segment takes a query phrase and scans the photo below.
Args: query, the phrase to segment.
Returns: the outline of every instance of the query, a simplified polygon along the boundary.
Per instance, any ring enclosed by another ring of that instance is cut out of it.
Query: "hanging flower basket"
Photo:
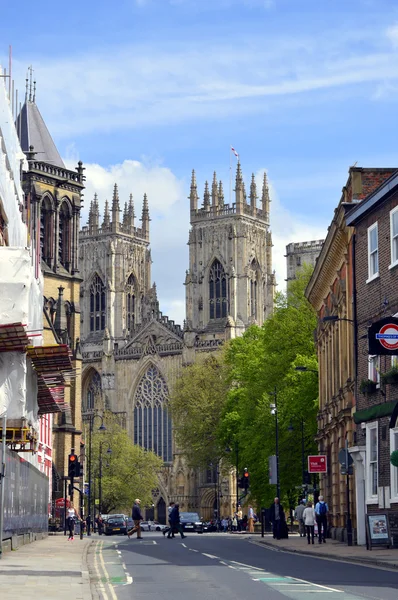
[[[398,367],[394,367],[385,373],[381,375],[381,377],[383,384],[398,384]]]
[[[393,466],[398,467],[398,450],[396,450],[392,452],[390,457],[390,461]]]
[[[369,380],[362,380],[360,386],[360,392],[363,394],[370,394],[375,393],[377,388],[376,385],[377,385],[375,381]]]

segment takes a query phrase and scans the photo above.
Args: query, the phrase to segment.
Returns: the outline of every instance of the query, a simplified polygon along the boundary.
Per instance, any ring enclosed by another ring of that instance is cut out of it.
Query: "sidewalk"
[[[78,537],[72,542],[68,542],[66,537],[62,534],[57,534],[21,547],[16,551],[4,553],[0,563],[0,594],[1,600],[14,600],[27,597],[31,600],[92,600],[87,561],[87,553],[93,540],[85,538],[81,541]]]
[[[289,539],[280,540],[276,540],[269,534],[262,538],[259,536],[252,537],[250,541],[256,543],[271,547],[275,549],[308,555],[334,559],[346,562],[350,562],[366,564],[393,569],[398,569],[398,549],[374,548],[371,552],[362,546],[353,546],[349,547],[345,544],[328,538],[325,544],[319,544],[317,538],[314,545],[308,545],[306,538],[301,538],[296,534],[289,535]]]

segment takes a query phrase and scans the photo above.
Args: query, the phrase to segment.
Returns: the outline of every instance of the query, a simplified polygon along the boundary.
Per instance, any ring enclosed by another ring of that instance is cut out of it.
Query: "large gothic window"
[[[64,201],[61,206],[59,212],[58,248],[58,262],[67,270],[69,270],[71,261],[71,213],[68,204]]]
[[[258,314],[258,290],[259,268],[258,263],[254,260],[253,260],[250,267],[249,274],[249,312],[251,317],[257,320]]]
[[[53,245],[54,223],[52,206],[50,199],[47,197],[43,199],[40,208],[40,247],[42,260],[48,264],[50,264],[53,257],[53,251],[52,253]]]
[[[96,407],[97,402],[99,397],[101,397],[101,378],[98,372],[95,371],[87,388],[85,398],[83,398],[83,412],[88,412],[93,411]]]
[[[106,292],[105,287],[100,277],[96,274],[90,287],[90,331],[102,331],[105,329],[106,319]]]
[[[134,328],[135,324],[136,308],[136,283],[135,278],[133,274],[131,274],[128,279],[127,283],[126,292],[126,328],[130,333]]]
[[[219,261],[215,259],[211,267],[209,275],[209,297],[210,319],[214,319],[226,317],[228,312],[227,280],[227,277],[223,267]]]
[[[146,449],[154,452],[163,459],[164,462],[172,462],[172,425],[167,405],[168,397],[168,391],[166,383],[156,366],[150,365],[140,382],[137,389],[134,402],[134,443]]]

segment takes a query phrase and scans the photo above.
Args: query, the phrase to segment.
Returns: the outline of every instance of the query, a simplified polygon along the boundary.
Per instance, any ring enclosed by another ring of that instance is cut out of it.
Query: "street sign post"
[[[308,472],[313,474],[316,473],[327,473],[327,459],[326,455],[315,455],[311,456],[308,456]]]

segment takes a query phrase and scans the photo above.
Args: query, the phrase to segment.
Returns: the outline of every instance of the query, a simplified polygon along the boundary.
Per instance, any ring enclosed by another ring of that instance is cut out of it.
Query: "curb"
[[[398,570],[398,563],[388,563],[370,558],[360,558],[343,556],[341,557],[328,553],[324,553],[321,555],[317,555],[311,552],[304,550],[298,550],[293,548],[289,548],[285,546],[275,546],[275,544],[269,542],[257,540],[247,540],[251,543],[269,548],[279,552],[292,553],[304,556],[309,556],[318,559],[331,559],[340,562],[347,562],[369,566],[380,567],[390,570]],[[397,556],[397,562],[398,560],[398,554]]]

